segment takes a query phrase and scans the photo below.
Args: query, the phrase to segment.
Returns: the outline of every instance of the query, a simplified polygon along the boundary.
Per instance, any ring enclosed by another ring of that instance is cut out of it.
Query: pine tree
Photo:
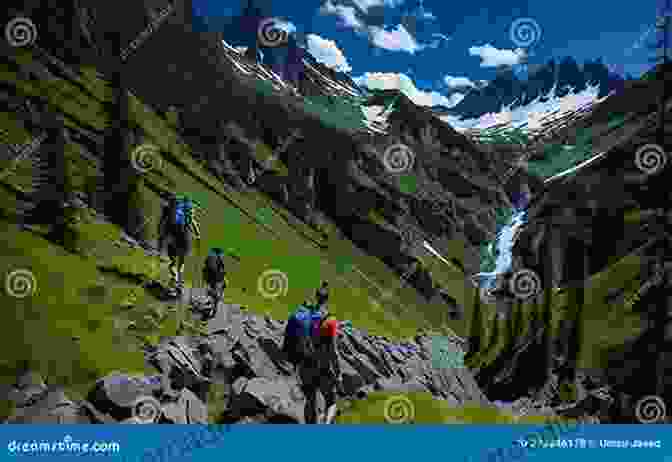
[[[578,363],[583,334],[583,321],[585,290],[584,286],[587,276],[587,264],[585,252],[585,246],[582,245],[569,255],[573,279],[573,286],[569,290],[569,313],[571,321],[567,344],[568,350],[567,365],[568,363],[567,373],[565,379],[569,382],[574,382]]]
[[[647,49],[656,52],[656,56],[649,61],[661,66],[662,68],[666,68],[670,61],[670,34],[672,31],[671,25],[672,4],[672,0],[659,0],[660,4],[656,22],[657,36],[655,42],[647,45]],[[661,91],[659,102],[657,141],[659,145],[663,146],[664,142],[665,102],[667,101],[669,92],[663,78],[663,91]],[[654,75],[658,72],[654,71]]]
[[[500,332],[500,318],[496,315],[493,317],[491,325],[492,325],[486,351],[490,352],[494,350],[499,342]]]
[[[122,68],[123,60],[121,55],[123,51],[123,45],[120,33],[114,33],[112,47],[117,56],[112,56],[112,86],[114,94],[110,109],[110,124],[106,135],[103,166],[104,184],[104,209],[111,221],[141,239],[136,221],[139,217],[138,205],[135,200],[141,178],[138,171],[133,168],[129,154],[129,95]]]
[[[514,309],[515,305],[512,303],[510,303],[507,308],[508,308],[508,312],[505,319],[505,324],[504,339],[503,339],[505,351],[510,351],[515,343],[514,332],[514,325],[515,321],[514,316]]]
[[[465,356],[466,361],[467,360],[471,359],[483,349],[483,333],[484,329],[483,322],[483,315],[479,290],[475,288],[475,299],[472,310],[472,316],[469,330],[470,332],[468,340],[468,352]]]
[[[513,325],[513,336],[514,342],[524,334],[525,326],[525,309],[522,301],[520,301],[514,306],[512,316],[514,318]]]
[[[548,286],[544,289],[543,304],[541,308],[542,312],[535,319],[539,320],[540,327],[543,329],[541,341],[541,352],[540,356],[541,360],[541,364],[539,364],[539,368],[543,375],[544,381],[545,383],[550,378],[553,364],[552,359],[553,334],[552,325],[552,288]]]

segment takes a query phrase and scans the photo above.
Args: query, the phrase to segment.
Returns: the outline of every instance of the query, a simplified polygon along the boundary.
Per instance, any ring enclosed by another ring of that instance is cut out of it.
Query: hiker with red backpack
[[[284,338],[283,349],[291,363],[295,365],[302,384],[302,390],[306,399],[304,414],[306,424],[318,423],[317,412],[317,392],[320,391],[324,398],[326,405],[326,423],[330,423],[335,416],[336,410],[336,386],[342,387],[342,376],[337,356],[336,343],[338,336],[338,321],[326,312],[325,308],[329,297],[328,284],[324,282],[316,293],[316,303],[310,303],[304,302],[288,320]]]

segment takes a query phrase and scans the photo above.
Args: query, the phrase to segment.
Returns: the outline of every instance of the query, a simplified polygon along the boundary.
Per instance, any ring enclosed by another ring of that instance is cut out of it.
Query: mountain
[[[599,89],[599,99],[614,91],[623,90],[624,82],[623,78],[611,72],[601,59],[586,62],[580,67],[572,57],[566,57],[558,63],[554,60],[550,60],[545,64],[531,71],[527,80],[520,80],[513,70],[505,68],[499,71],[494,79],[488,83],[485,87],[472,89],[467,93],[462,101],[452,108],[435,108],[436,112],[441,114],[457,116],[467,119],[477,118],[487,113],[499,113],[503,106],[509,106],[513,108],[526,105],[539,97],[545,97],[555,86],[555,96],[562,97],[569,93],[571,87],[577,92],[584,90],[587,85],[597,85]]]
[[[667,74],[672,67],[660,65],[648,73],[649,78],[627,83],[622,91],[607,98],[588,115],[554,131],[552,140],[573,145],[582,133],[589,134],[594,160],[574,169],[571,174],[547,179],[543,192],[536,194],[526,212],[526,221],[520,230],[513,251],[514,268],[535,271],[546,290],[557,289],[552,299],[554,308],[566,307],[568,315],[562,322],[554,348],[565,370],[559,376],[560,381],[588,380],[601,383],[624,399],[614,407],[601,398],[585,405],[586,413],[599,409],[604,419],[624,423],[633,417],[626,404],[646,395],[657,395],[669,399],[663,384],[668,380],[669,360],[665,355],[649,355],[649,351],[661,351],[670,341],[670,317],[666,315],[670,301],[669,277],[672,257],[670,234],[672,196],[668,186],[670,178],[669,135],[672,128],[672,103],[669,96],[665,99],[665,122],[661,130],[659,108]],[[541,341],[543,331],[537,339],[531,332],[527,340],[533,345],[527,349],[507,352],[477,373],[478,383],[492,399],[510,399],[540,381],[523,365],[538,360],[538,350],[549,347]],[[540,308],[548,301],[541,295],[535,302]],[[610,319],[619,319],[623,328],[612,326]]]
[[[262,20],[267,19],[258,11],[248,7],[244,12],[248,15],[229,19],[230,26],[226,28],[222,38],[229,46],[245,50],[243,54],[249,61],[256,62],[272,70],[283,80],[294,85],[305,96],[325,95],[324,91],[318,87],[325,84],[323,77],[319,79],[320,83],[315,81],[315,74],[321,74],[331,81],[326,85],[346,86],[354,95],[361,95],[361,90],[349,74],[335,70],[318,61],[307,49],[305,44],[298,43],[296,34],[287,34],[285,45],[274,47],[260,47],[257,42],[257,27]]]

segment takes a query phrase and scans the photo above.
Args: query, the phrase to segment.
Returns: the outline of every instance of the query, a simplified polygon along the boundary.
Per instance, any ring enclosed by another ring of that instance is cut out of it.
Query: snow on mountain
[[[542,120],[547,122],[564,116],[569,113],[581,110],[604,101],[609,95],[599,98],[600,88],[596,85],[589,85],[585,90],[578,92],[571,91],[564,96],[557,96],[555,85],[547,94],[539,96],[527,105],[514,107],[516,102],[507,105],[503,105],[498,113],[489,112],[478,118],[470,119],[463,119],[457,116],[447,115],[439,115],[440,119],[449,124],[458,131],[463,132],[470,130],[481,130],[504,124],[509,128],[521,128],[531,130],[540,129]]]

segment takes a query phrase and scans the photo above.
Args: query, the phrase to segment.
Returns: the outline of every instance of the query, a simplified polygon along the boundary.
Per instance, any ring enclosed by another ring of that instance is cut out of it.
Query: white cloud
[[[356,16],[355,8],[348,6],[334,4],[331,0],[327,0],[319,9],[319,13],[322,15],[332,15],[338,17],[342,24],[353,29],[362,29],[364,26],[360,20]]]
[[[480,67],[488,67],[511,66],[521,63],[527,55],[523,49],[517,49],[513,50],[509,49],[498,49],[487,43],[486,45],[477,47],[470,47],[468,51],[471,56],[477,56],[482,59]]]
[[[369,28],[369,32],[371,41],[375,46],[392,51],[404,51],[413,54],[418,51],[422,50],[424,46],[418,43],[415,39],[406,29],[403,25],[398,24],[396,28],[390,31],[388,31],[381,27],[373,26]]]
[[[428,92],[417,89],[411,78],[404,74],[396,73],[366,73],[353,79],[358,84],[373,89],[389,90],[393,89],[397,89],[406,95],[412,101],[416,104],[422,106],[435,106],[439,105],[449,107],[456,105],[465,96],[457,92],[449,97],[434,91]]]
[[[293,33],[297,31],[297,29],[295,25],[289,21],[282,20],[274,24],[277,28],[289,34]]]
[[[415,40],[413,36],[402,24],[398,24],[394,29],[388,31],[385,27],[375,26],[368,26],[359,19],[355,8],[351,6],[347,6],[336,4],[331,0],[326,0],[319,10],[320,15],[332,15],[339,18],[341,25],[348,27],[359,33],[366,34],[370,42],[377,47],[392,51],[404,51],[412,54],[429,46],[434,48],[438,47],[440,40],[436,40],[430,44],[421,44]],[[405,0],[352,0],[359,9],[365,12],[371,7],[384,5],[393,7],[401,5]],[[449,40],[444,35],[441,40]]]
[[[352,69],[342,51],[340,50],[335,41],[326,39],[314,34],[310,34],[306,36],[308,51],[320,62],[338,71],[345,72],[350,72]]]
[[[357,7],[366,12],[369,8],[377,6],[386,6],[391,8],[395,8],[403,4],[405,0],[353,0],[353,2]]]
[[[455,88],[474,87],[477,85],[469,79],[465,77],[459,77],[445,76],[444,79],[445,84],[450,88]]]

